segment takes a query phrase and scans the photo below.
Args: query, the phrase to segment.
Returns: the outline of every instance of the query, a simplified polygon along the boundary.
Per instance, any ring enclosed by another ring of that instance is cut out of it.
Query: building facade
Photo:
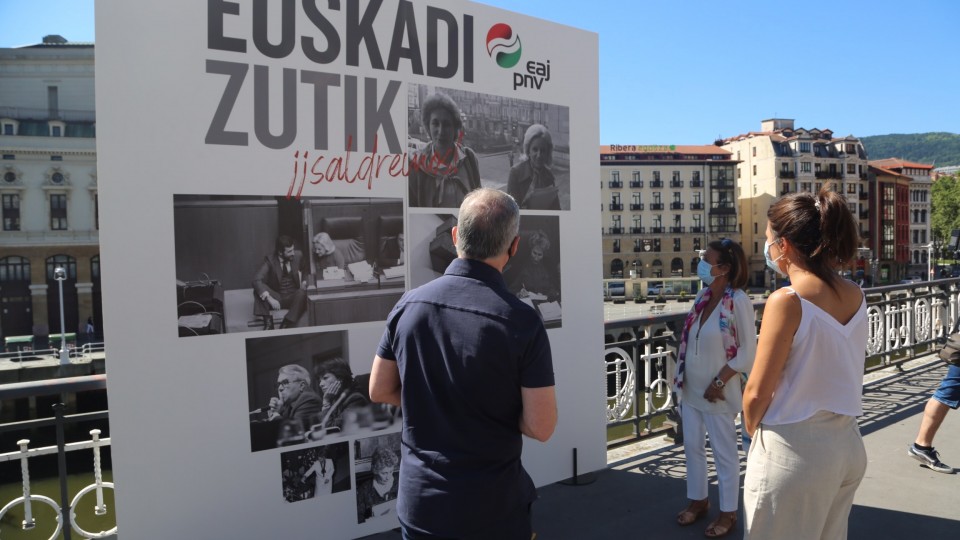
[[[612,145],[600,147],[602,205],[603,273],[605,278],[628,277],[676,277],[695,276],[700,252],[710,240],[729,238],[740,241],[735,195],[735,164],[730,152],[716,146],[671,146]]]
[[[66,332],[85,332],[88,317],[99,330],[101,321],[99,284],[100,274],[95,129],[94,80],[94,48],[92,43],[70,43],[58,36],[46,36],[41,44],[18,48],[0,49],[0,196],[2,200],[2,233],[0,237],[0,333],[4,337],[27,335],[42,336],[60,333],[60,284],[63,288],[64,327]],[[61,283],[55,279],[56,268],[63,268],[67,275]]]
[[[899,173],[870,165],[868,169],[868,179],[871,185],[870,204],[875,210],[870,217],[870,237],[864,239],[866,244],[876,247],[870,252],[865,254],[865,258],[872,258],[869,265],[873,274],[870,282],[880,285],[896,283],[907,277],[911,258],[910,247],[911,223],[911,177]]]
[[[793,119],[769,119],[761,121],[761,130],[740,135],[723,140],[722,147],[732,153],[733,160],[736,164],[737,198],[741,220],[742,243],[747,256],[751,274],[750,284],[757,287],[771,287],[774,274],[766,268],[763,253],[768,209],[774,200],[785,194],[801,191],[817,193],[828,182],[836,192],[843,194],[859,225],[861,237],[870,237],[869,223],[870,209],[869,200],[868,163],[865,149],[858,138],[851,136],[836,138],[831,130],[795,128]],[[857,266],[851,262],[849,269]]]
[[[930,244],[934,242],[931,225],[932,217],[932,201],[931,192],[933,181],[932,173],[934,166],[912,162],[896,158],[869,161],[870,165],[902,175],[909,179],[909,261],[907,270],[908,276],[922,276],[927,279]]]

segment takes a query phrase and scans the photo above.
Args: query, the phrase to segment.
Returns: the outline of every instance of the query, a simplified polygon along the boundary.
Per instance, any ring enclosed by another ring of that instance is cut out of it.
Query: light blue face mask
[[[782,277],[786,277],[786,273],[782,271],[776,262],[783,258],[783,254],[776,259],[771,259],[769,251],[770,245],[773,244],[769,242],[765,242],[763,251],[766,263],[766,265],[778,275]]]
[[[697,271],[697,275],[705,285],[710,286],[716,277],[710,274],[714,265],[709,264],[709,263],[702,259],[698,262]]]

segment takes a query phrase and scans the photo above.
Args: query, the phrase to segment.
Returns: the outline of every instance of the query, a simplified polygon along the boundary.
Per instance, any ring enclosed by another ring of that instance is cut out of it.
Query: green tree
[[[932,233],[934,237],[940,237],[947,243],[951,237],[951,232],[960,228],[960,175],[942,176],[933,183],[931,194],[932,215],[931,220]]]

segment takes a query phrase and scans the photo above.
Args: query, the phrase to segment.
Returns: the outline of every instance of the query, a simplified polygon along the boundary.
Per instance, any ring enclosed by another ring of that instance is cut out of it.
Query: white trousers
[[[708,473],[706,451],[706,435],[709,435],[718,477],[720,500],[720,511],[731,512],[738,510],[740,469],[735,420],[736,414],[715,414],[705,413],[691,406],[681,405],[681,413],[687,471],[687,497],[692,500],[701,500],[708,497]]]
[[[820,411],[807,420],[791,424],[769,426],[762,424],[755,433],[748,459],[744,490],[745,539],[838,540],[846,539],[848,519],[855,493],[865,473],[867,456],[855,417]]]

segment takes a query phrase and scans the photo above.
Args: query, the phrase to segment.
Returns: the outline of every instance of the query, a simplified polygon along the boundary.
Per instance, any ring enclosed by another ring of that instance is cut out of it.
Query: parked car
[[[669,295],[675,294],[674,293],[673,287],[669,285],[650,285],[647,292],[648,296]]]
[[[912,276],[907,278],[900,281],[900,284],[912,284],[921,283],[922,279],[918,276]]]

